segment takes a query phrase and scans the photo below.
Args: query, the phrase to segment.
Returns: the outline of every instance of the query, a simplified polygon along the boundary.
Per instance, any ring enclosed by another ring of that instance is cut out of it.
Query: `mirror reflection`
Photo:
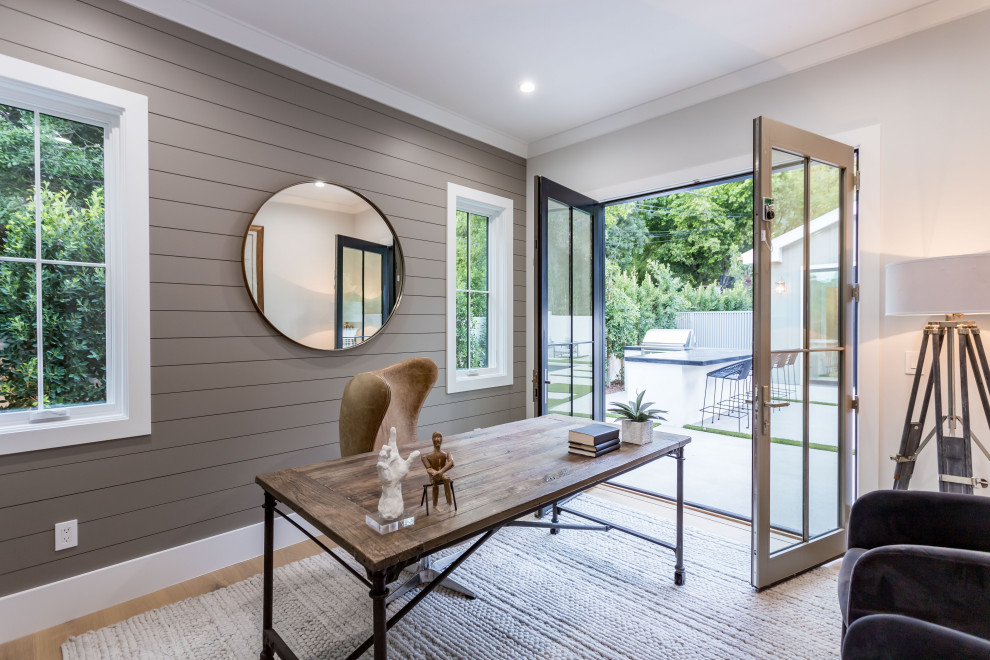
[[[327,350],[344,349],[361,344],[380,331],[394,311],[401,289],[401,250],[394,232],[382,213],[361,195],[338,185],[310,182],[289,187],[273,195],[256,213],[244,236],[242,262],[245,284],[257,308],[274,328],[293,341],[312,348]]]

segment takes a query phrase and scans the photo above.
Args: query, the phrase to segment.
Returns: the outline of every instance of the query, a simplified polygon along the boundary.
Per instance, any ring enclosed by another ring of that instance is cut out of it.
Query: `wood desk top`
[[[367,525],[364,516],[376,512],[381,490],[376,468],[378,453],[372,452],[256,476],[256,483],[347,551],[368,571],[378,571],[411,561],[471,537],[501,523],[509,521],[665,455],[691,442],[688,436],[654,432],[654,443],[640,446],[624,443],[619,449],[596,458],[568,454],[568,430],[588,424],[589,420],[551,414],[445,437],[442,448],[452,454],[456,466],[449,472],[455,483],[459,510],[427,515],[420,505],[422,486],[430,481],[418,458],[403,483],[403,495],[407,511],[416,512],[415,525],[387,534],[380,534]],[[431,442],[399,446],[403,459],[415,448],[426,454],[433,448]]]

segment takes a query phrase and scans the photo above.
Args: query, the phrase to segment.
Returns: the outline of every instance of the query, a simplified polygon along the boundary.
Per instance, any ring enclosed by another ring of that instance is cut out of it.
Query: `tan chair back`
[[[373,372],[363,372],[353,377],[346,387],[342,398],[339,427],[340,431],[340,448],[342,457],[372,451],[378,451],[387,442],[390,428],[395,426],[399,444],[406,444],[418,442],[416,431],[419,414],[428,395],[437,380],[438,366],[429,358],[412,358]]]

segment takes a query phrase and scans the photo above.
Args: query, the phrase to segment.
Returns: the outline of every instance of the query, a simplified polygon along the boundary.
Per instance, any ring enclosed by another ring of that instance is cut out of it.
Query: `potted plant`
[[[621,419],[622,441],[640,445],[652,442],[654,424],[652,420],[665,421],[661,414],[668,411],[652,408],[653,402],[642,403],[646,391],[637,393],[636,401],[630,401],[626,404],[614,402],[609,411]]]

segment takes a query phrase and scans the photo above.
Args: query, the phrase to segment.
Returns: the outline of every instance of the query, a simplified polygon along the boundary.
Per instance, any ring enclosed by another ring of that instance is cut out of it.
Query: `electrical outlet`
[[[55,550],[58,551],[78,546],[78,537],[77,520],[71,520],[55,524]]]

